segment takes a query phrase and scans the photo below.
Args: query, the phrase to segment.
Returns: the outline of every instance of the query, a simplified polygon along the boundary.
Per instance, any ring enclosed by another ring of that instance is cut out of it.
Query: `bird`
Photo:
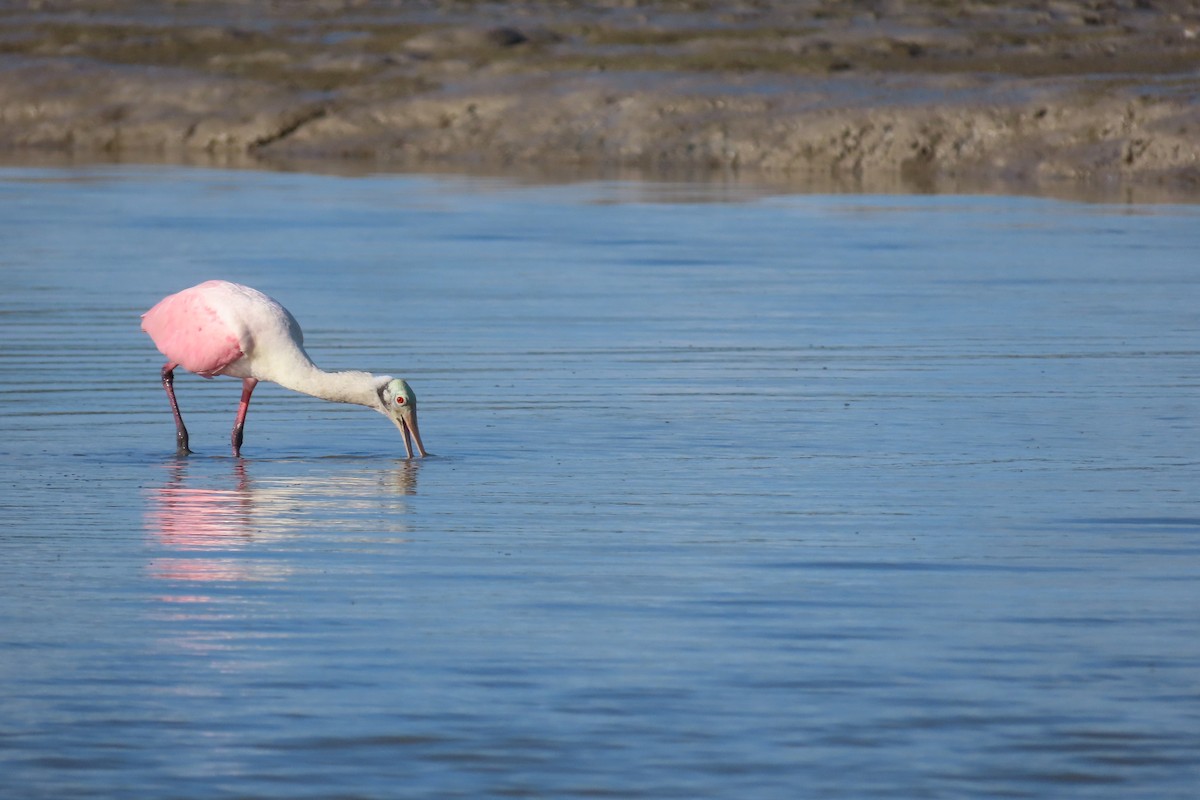
[[[141,326],[167,360],[160,373],[175,421],[177,454],[191,454],[188,435],[174,391],[174,371],[178,366],[206,378],[225,376],[242,379],[242,394],[231,436],[233,455],[240,458],[247,411],[253,390],[260,381],[270,381],[292,390],[329,401],[361,405],[386,415],[400,430],[408,459],[413,457],[413,441],[421,457],[427,456],[417,425],[416,396],[405,380],[358,371],[326,372],[317,367],[305,351],[301,327],[286,307],[257,289],[224,280],[210,280],[163,298],[141,316]]]

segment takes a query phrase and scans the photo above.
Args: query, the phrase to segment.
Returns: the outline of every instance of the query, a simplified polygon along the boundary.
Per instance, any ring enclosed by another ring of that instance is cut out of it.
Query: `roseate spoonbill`
[[[302,329],[290,312],[275,300],[250,287],[214,279],[166,297],[142,316],[142,327],[167,359],[160,375],[175,419],[178,453],[190,453],[188,436],[173,389],[174,370],[177,365],[206,378],[224,375],[242,379],[242,395],[231,437],[234,456],[240,456],[246,414],[253,390],[259,381],[271,381],[292,390],[334,402],[354,403],[379,411],[393,421],[401,432],[408,457],[412,458],[412,440],[423,458],[426,454],[417,426],[416,397],[406,381],[357,371],[325,372],[317,367],[304,350]]]

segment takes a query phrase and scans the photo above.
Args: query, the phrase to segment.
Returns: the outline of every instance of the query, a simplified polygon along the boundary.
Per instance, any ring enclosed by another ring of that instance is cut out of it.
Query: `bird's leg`
[[[190,454],[188,434],[181,415],[173,388],[173,382],[174,378],[173,371],[175,364],[169,363],[162,368],[161,377],[163,386],[168,396],[173,414],[176,427],[177,452],[180,456]]]
[[[243,391],[231,438],[234,456],[240,456],[240,450],[243,440],[245,418],[252,393],[258,381],[252,378],[245,378],[243,382]]]

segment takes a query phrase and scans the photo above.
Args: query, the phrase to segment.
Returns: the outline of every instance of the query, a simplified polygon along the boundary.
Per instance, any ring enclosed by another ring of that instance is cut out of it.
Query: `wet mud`
[[[149,2],[145,0],[0,3],[0,152],[9,161],[40,156],[252,166],[323,165],[324,169],[627,170],[654,176],[740,173],[859,190],[943,190],[970,187],[1070,186],[1163,188],[1184,198],[1200,194],[1200,3],[1166,0],[945,3],[932,0],[861,2],[758,0],[591,0],[587,2],[513,2],[340,0],[299,4]]]

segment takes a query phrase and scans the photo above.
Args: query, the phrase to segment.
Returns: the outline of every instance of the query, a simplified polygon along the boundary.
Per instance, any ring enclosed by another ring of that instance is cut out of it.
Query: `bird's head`
[[[389,379],[382,386],[379,393],[383,411],[396,425],[402,434],[408,457],[412,457],[412,442],[415,442],[418,451],[423,458],[427,454],[422,442],[417,423],[416,404],[416,396],[407,382],[401,379]]]

